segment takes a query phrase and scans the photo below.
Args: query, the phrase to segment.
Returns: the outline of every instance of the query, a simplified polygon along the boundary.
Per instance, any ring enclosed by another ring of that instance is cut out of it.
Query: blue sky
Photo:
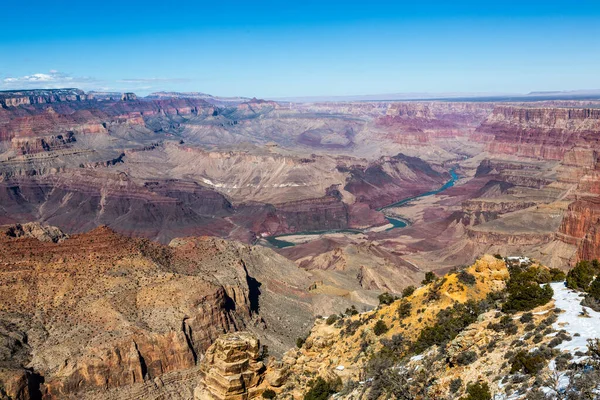
[[[2,34],[0,38],[0,89],[77,86],[87,90],[135,91],[140,94],[161,90],[200,91],[218,95],[267,97],[350,95],[410,92],[415,93],[518,93],[546,90],[600,89],[600,1],[435,1],[283,1],[201,1],[179,2],[123,0],[119,1],[35,1],[5,2],[1,8]]]

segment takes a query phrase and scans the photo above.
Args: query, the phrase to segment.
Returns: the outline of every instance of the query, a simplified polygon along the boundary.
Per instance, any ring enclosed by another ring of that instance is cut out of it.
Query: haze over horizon
[[[447,4],[441,1],[428,2],[427,7],[413,3],[384,1],[377,3],[330,1],[326,3],[313,1],[290,5],[268,0],[257,4],[234,1],[224,4],[201,2],[166,8],[161,3],[149,1],[118,2],[112,0],[93,5],[67,0],[58,8],[39,1],[29,2],[26,10],[20,3],[4,4],[6,34],[0,42],[0,89],[77,87],[86,90],[133,91],[141,95],[156,91],[198,91],[216,95],[273,98],[313,96],[349,96],[394,93],[526,93],[534,91],[584,90],[600,88],[600,78],[595,67],[600,63],[600,44],[592,38],[600,37],[600,6],[597,2],[583,1],[574,6],[557,1],[506,2],[492,5],[469,1]]]

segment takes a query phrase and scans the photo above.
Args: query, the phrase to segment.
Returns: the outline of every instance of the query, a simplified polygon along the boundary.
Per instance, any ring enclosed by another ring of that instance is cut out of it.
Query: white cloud
[[[0,88],[5,89],[34,89],[74,87],[85,89],[94,86],[97,82],[95,79],[87,77],[75,77],[55,70],[51,70],[47,73],[38,73],[15,77],[7,77],[0,80]]]
[[[18,76],[5,75],[0,74],[0,90],[41,89],[76,88],[86,91],[98,91],[135,92],[138,94],[148,93],[154,90],[164,90],[168,89],[173,85],[180,84],[193,81],[191,79],[181,78],[163,78],[159,77],[149,78],[133,78],[114,80],[105,80],[88,77],[81,77],[75,76],[53,69],[46,72],[41,72],[28,75]]]

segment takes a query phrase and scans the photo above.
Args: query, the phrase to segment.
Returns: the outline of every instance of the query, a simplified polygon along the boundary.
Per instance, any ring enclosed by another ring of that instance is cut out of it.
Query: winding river
[[[353,234],[363,233],[372,228],[367,228],[365,229],[338,229],[315,231],[308,231],[267,237],[263,238],[272,245],[278,248],[282,248],[294,246],[296,244],[282,239],[283,238],[293,236],[298,236],[319,235],[331,233],[355,233]],[[383,211],[390,208],[401,207],[415,200],[425,197],[434,195],[444,191],[451,187],[453,187],[459,176],[455,171],[455,167],[449,170],[451,179],[438,189],[420,194],[416,196],[406,198],[386,206],[379,208],[378,211]],[[386,218],[392,226],[386,229],[387,231],[408,226],[408,221],[395,217],[390,217],[386,216]]]

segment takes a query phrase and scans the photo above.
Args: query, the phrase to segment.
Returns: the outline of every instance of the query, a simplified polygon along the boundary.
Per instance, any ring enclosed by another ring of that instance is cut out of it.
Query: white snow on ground
[[[554,293],[555,307],[565,311],[559,314],[557,321],[553,324],[553,328],[557,330],[565,329],[573,339],[570,341],[564,341],[555,348],[564,352],[569,352],[577,359],[575,356],[576,351],[587,352],[587,339],[600,338],[600,312],[596,312],[587,307],[583,307],[580,303],[584,296],[583,294],[569,289],[561,282],[551,284]],[[590,317],[581,317],[582,308],[585,308]],[[581,336],[574,336],[578,333]]]
[[[555,307],[564,311],[556,315],[559,319],[552,325],[555,330],[565,330],[573,339],[569,341],[564,341],[555,348],[561,351],[570,353],[573,357],[572,361],[579,362],[586,358],[585,356],[581,357],[574,356],[577,351],[587,352],[588,339],[600,338],[600,312],[596,312],[591,309],[580,304],[584,296],[582,292],[577,292],[567,288],[563,282],[550,283],[554,293],[553,298],[555,302]],[[523,398],[523,394],[514,394],[510,396],[500,395],[495,395],[494,400],[510,400]],[[559,377],[560,387],[566,387],[569,382],[569,378],[560,372]],[[581,312],[585,308],[589,317],[582,317]],[[554,361],[550,361],[549,369],[554,370]],[[546,393],[552,390],[548,388],[542,388]],[[537,315],[545,314],[546,312],[533,313]],[[547,336],[555,336],[555,333]],[[574,335],[579,333],[579,337]]]

